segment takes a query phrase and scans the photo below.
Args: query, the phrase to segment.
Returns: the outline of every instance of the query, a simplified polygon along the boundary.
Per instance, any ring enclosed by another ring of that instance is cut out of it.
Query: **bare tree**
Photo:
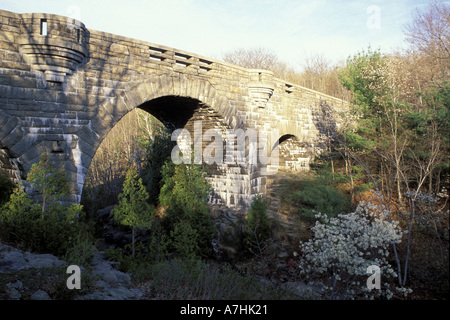
[[[254,69],[263,69],[273,71],[275,77],[280,78],[284,80],[291,81],[295,78],[295,72],[293,68],[286,63],[280,60],[272,50],[260,47],[247,49],[239,48],[231,51],[224,54],[222,58],[225,62],[231,63],[245,68]]]
[[[138,109],[134,109],[122,118],[114,127],[100,145],[93,159],[86,177],[86,181],[85,186],[92,188],[101,188],[106,202],[110,197],[114,202],[120,191],[127,170],[131,164],[136,166],[140,171],[145,151],[140,144],[139,138],[151,137],[155,128],[160,124],[153,116],[142,110]]]
[[[431,59],[430,63],[435,71],[437,80],[449,79],[450,71],[450,6],[442,1],[433,1],[426,9],[422,10],[416,9],[413,14],[413,21],[405,26],[405,31],[406,41],[411,44],[412,48],[420,52]]]
[[[234,64],[245,68],[258,69],[263,69],[272,70],[278,62],[278,58],[276,54],[272,51],[264,48],[255,48],[249,49],[239,48],[224,54],[223,58],[226,62]]]
[[[221,58],[226,62],[231,63],[245,68],[256,69],[263,69],[273,71],[275,77],[321,92],[340,98],[348,100],[350,97],[348,90],[344,89],[339,80],[336,68],[326,59],[324,55],[310,55],[305,57],[302,72],[296,71],[294,67],[278,58],[276,54],[271,50],[259,47],[247,49],[239,48],[226,53]]]

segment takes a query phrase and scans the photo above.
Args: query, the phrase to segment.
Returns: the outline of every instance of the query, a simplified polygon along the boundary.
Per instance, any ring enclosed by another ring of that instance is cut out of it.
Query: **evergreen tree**
[[[197,244],[190,242],[189,246],[195,250],[194,254],[205,257],[209,255],[211,250],[211,242],[215,234],[215,229],[211,219],[208,206],[207,201],[212,189],[206,178],[206,172],[202,166],[193,164],[188,165],[183,163],[176,166],[172,161],[167,161],[163,167],[162,172],[162,179],[163,185],[159,197],[161,205],[166,207],[164,222],[165,227],[169,234],[175,235],[180,235],[180,222],[187,229],[186,225],[190,225],[190,234],[196,234],[196,240]],[[179,252],[181,244],[175,242],[174,247]],[[188,250],[181,250],[185,254]],[[175,240],[183,238],[178,236]],[[174,230],[177,225],[179,230]]]
[[[256,243],[261,243],[265,241],[270,237],[271,233],[267,214],[268,200],[263,198],[261,195],[257,195],[253,200],[250,210],[247,217],[247,225],[249,236],[247,240],[251,243],[258,242]]]
[[[61,198],[68,195],[70,188],[69,179],[62,166],[58,169],[55,169],[51,163],[47,152],[41,153],[39,162],[33,164],[28,175],[28,181],[30,181],[36,191],[42,195],[42,203],[41,212],[42,210],[41,218],[44,219],[44,214],[46,205],[60,199]]]
[[[175,143],[176,142],[171,141],[171,135],[163,129],[161,127],[155,134],[152,139],[150,139],[144,143],[146,149],[145,162],[143,168],[143,181],[149,195],[149,199],[150,203],[155,204],[158,202],[159,195],[162,184],[162,168],[164,164],[170,157],[171,151]]]
[[[155,210],[148,202],[149,196],[142,182],[142,179],[138,177],[138,172],[136,168],[132,167],[127,172],[122,192],[119,196],[119,202],[112,211],[114,218],[121,224],[132,228],[132,256],[135,257],[135,228],[150,228],[154,218]]]
[[[0,238],[4,240],[25,248],[30,251],[41,253],[50,253],[60,257],[65,256],[68,251],[79,245],[78,239],[83,239],[83,243],[86,244],[91,241],[89,227],[82,222],[83,214],[81,205],[75,204],[64,206],[56,200],[70,186],[62,170],[53,170],[45,153],[38,164],[34,165],[34,171],[31,179],[33,186],[42,193],[46,202],[40,203],[29,198],[22,184],[17,185],[9,199],[0,209]],[[41,167],[44,172],[38,172]]]

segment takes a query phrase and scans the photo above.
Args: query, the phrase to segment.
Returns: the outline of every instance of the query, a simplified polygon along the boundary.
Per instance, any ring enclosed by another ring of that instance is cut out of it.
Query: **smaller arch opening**
[[[295,135],[289,134],[282,135],[275,144],[272,149],[272,151],[278,147],[279,163],[279,170],[286,171],[296,172],[297,171],[309,171],[309,165],[310,159],[306,145],[300,141],[298,139]]]

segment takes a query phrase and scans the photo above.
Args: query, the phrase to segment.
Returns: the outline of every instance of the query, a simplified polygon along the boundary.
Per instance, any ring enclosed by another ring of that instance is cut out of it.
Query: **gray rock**
[[[117,270],[114,270],[113,273],[115,274],[117,281],[118,282],[124,284],[131,284],[131,278],[129,274],[121,272]]]
[[[10,300],[20,300],[22,296],[21,292],[19,290],[23,288],[23,284],[19,279],[18,281],[11,283],[6,284],[6,292]]]
[[[62,265],[64,262],[58,259],[57,257],[50,254],[36,254],[28,252],[24,252],[20,250],[2,243],[0,243],[0,273],[13,272],[25,269],[32,268],[37,268],[57,266]]]
[[[284,259],[289,257],[289,254],[288,253],[283,251],[284,252],[280,252],[277,256],[277,258]]]
[[[31,297],[32,299],[37,300],[51,300],[50,296],[44,291],[40,290],[36,291]]]
[[[18,250],[14,248],[4,245],[0,243],[0,252],[1,256],[0,265],[0,273],[19,271],[27,267],[27,263],[24,258],[22,253]]]
[[[6,287],[9,289],[22,289],[23,287],[23,283],[19,280],[15,281],[16,282],[6,284]]]
[[[305,283],[301,281],[296,281],[298,282],[289,282],[285,284],[286,289],[291,292],[305,299],[310,299],[314,300],[323,298],[322,297],[322,292],[323,286],[319,284],[310,285]]]
[[[118,264],[112,261],[106,260],[102,252],[96,251],[92,260],[91,266],[93,275],[99,277],[95,284],[94,291],[88,294],[79,296],[75,299],[82,300],[131,300],[140,299],[143,294],[139,289],[133,288],[130,275],[122,272],[113,267]],[[0,273],[13,272],[24,269],[57,266],[64,264],[65,262],[50,254],[36,254],[22,251],[13,247],[0,243]],[[14,282],[6,284],[6,292],[10,300],[18,300],[22,298],[23,283],[19,280]],[[51,298],[44,290],[37,290],[30,298],[37,300],[51,300]],[[81,275],[86,271],[83,267]]]
[[[8,295],[10,300],[20,300],[22,296],[21,292],[18,290],[14,288],[11,289],[6,291]]]
[[[57,257],[50,254],[35,254],[27,252],[25,252],[24,255],[25,260],[29,262],[28,263],[29,267],[37,268],[46,267],[59,266],[65,263],[57,258]]]

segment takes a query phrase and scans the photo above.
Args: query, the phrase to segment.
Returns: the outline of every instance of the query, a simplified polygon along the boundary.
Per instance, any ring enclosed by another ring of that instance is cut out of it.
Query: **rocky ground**
[[[60,287],[65,285],[64,280],[70,277],[71,273],[66,273],[67,263],[50,254],[37,254],[23,251],[3,243],[0,243],[0,300],[19,300],[23,299],[46,300],[52,300],[51,293],[54,293],[55,288],[49,283],[47,284],[41,282],[39,286],[35,283],[27,283],[30,278],[30,274],[34,275],[35,281],[39,280],[38,274],[42,273],[42,277],[47,277],[51,283],[52,275],[56,274],[59,276]],[[114,262],[105,259],[102,252],[97,250],[91,264],[92,268],[91,273],[93,282],[90,289],[91,293],[77,295],[74,299],[85,300],[117,300],[140,299],[142,295],[141,291],[133,286],[130,275],[119,271],[114,266]],[[49,293],[44,290],[47,286]],[[83,274],[83,268],[80,273]]]
[[[70,293],[66,287],[66,280],[71,275],[66,272],[68,264],[54,256],[49,254],[36,254],[21,250],[0,242],[0,300],[11,300],[30,299],[39,300],[62,299],[97,300],[133,300],[146,299],[145,294],[146,289],[134,287],[129,274],[121,272],[117,269],[117,263],[106,259],[102,251],[96,251],[89,272],[90,277],[88,290],[82,290],[72,289]],[[291,217],[289,210],[282,209],[280,197],[282,191],[280,182],[284,175],[278,175],[269,179],[267,197],[270,202],[268,213],[271,220],[274,237],[268,245],[264,252],[264,258],[256,257],[250,261],[236,263],[234,267],[253,274],[263,274],[260,279],[265,282],[268,278],[284,282],[287,289],[301,298],[317,298],[315,291],[305,285],[290,273],[298,245],[300,224]],[[239,228],[238,214],[226,208],[216,207],[213,211],[213,216],[219,228],[220,236],[216,245],[216,250],[221,256],[222,261],[235,261],[239,244],[235,241],[239,238]],[[130,242],[124,234],[114,229],[109,223],[105,223],[105,228],[104,232],[107,242]],[[111,219],[110,207],[99,211],[99,218],[106,222]],[[43,278],[39,285],[30,280],[37,276]]]
[[[86,300],[146,300],[145,292],[148,290],[144,287],[136,287],[132,282],[129,274],[116,270],[116,263],[105,258],[102,252],[97,251],[91,264],[90,278],[92,282],[89,286],[88,292],[74,290],[71,294],[67,293],[66,281],[72,274],[67,272],[67,263],[50,254],[34,254],[0,242],[0,300],[56,300],[63,299]],[[311,288],[305,285],[300,281],[292,281],[285,284],[287,290],[301,298],[308,299],[320,298],[317,292],[318,288]],[[267,282],[262,276],[260,281]],[[81,275],[86,271],[81,268]],[[61,295],[64,290],[66,295]]]

